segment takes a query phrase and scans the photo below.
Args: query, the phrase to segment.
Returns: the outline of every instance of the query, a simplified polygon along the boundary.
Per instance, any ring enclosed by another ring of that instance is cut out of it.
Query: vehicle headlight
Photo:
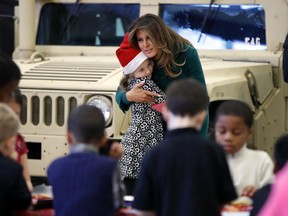
[[[101,110],[104,116],[106,124],[106,126],[110,124],[112,119],[112,104],[110,100],[106,97],[105,96],[101,96],[97,95],[98,96],[92,96],[92,97],[88,99],[87,104],[90,105],[95,106]]]

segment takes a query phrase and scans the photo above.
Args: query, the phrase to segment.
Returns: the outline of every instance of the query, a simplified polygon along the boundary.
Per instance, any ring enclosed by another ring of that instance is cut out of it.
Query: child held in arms
[[[134,188],[140,171],[140,167],[144,154],[159,142],[162,141],[164,131],[161,113],[152,108],[150,103],[142,102],[132,102],[131,107],[131,122],[121,141],[124,151],[122,158],[120,160],[120,166],[121,174],[127,190],[127,194],[133,194]],[[141,87],[145,90],[158,95],[155,99],[155,103],[158,104],[165,101],[165,93],[151,80],[154,62],[141,51],[131,47],[128,40],[130,34],[126,32],[124,39],[116,53],[119,61],[123,67],[123,77],[120,82],[120,86],[123,91],[128,91],[136,85],[143,82],[146,83]]]

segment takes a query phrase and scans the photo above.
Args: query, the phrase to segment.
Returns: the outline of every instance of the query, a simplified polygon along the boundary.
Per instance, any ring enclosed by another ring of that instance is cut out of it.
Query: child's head
[[[68,140],[71,144],[75,144],[79,143],[96,145],[100,147],[106,143],[105,132],[105,120],[103,115],[100,109],[94,106],[86,105],[81,105],[73,110],[70,114],[68,118]]]
[[[21,78],[21,75],[19,67],[11,60],[11,58],[4,53],[0,52],[0,78],[1,76],[0,83],[0,102],[7,102],[11,96],[12,92],[16,89]]]
[[[124,77],[122,78],[127,80],[130,78],[138,78],[147,77],[150,79],[152,75],[153,65],[154,65],[153,61],[146,56],[142,51],[135,49],[131,47],[128,38],[129,40],[129,33],[126,33],[126,34],[119,48],[117,49],[116,54],[119,61],[123,68]]]
[[[10,99],[9,99],[7,103],[14,111],[19,117],[20,115],[23,104],[23,99],[19,88],[17,88],[12,94]]]
[[[167,88],[166,95],[167,98],[166,103],[167,110],[175,116],[186,117],[184,116],[193,117],[200,113],[205,112],[209,102],[209,98],[205,89],[200,83],[193,79],[189,78],[186,79],[176,80]]]
[[[18,117],[12,109],[7,105],[3,103],[0,103],[0,151],[1,151],[3,155],[7,156],[11,155],[14,151],[15,149],[15,145],[16,137],[18,130],[19,126],[19,122]]]
[[[287,162],[288,160],[288,134],[286,134],[277,139],[277,140],[274,147],[274,153],[275,167],[275,171],[281,170]]]
[[[229,154],[233,154],[239,151],[244,145],[247,141],[252,132],[253,118],[253,113],[250,107],[245,103],[241,101],[231,100],[232,101],[223,102],[219,107],[216,112],[215,121],[215,137],[216,141],[224,147],[225,151]]]
[[[146,78],[151,79],[152,75],[152,74],[154,63],[151,59],[146,59],[133,73],[129,74],[129,78],[139,78],[148,77]]]

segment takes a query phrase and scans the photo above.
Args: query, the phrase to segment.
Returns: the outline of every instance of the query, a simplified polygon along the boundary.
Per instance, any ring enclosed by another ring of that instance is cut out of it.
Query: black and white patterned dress
[[[155,110],[147,103],[133,102],[131,105],[131,121],[128,129],[123,137],[121,141],[124,151],[123,155],[119,162],[121,174],[121,178],[137,178],[140,171],[140,165],[144,155],[147,151],[158,143],[163,140],[163,129],[162,118],[161,113]],[[128,88],[129,91],[134,85],[139,83],[144,80],[145,82],[142,88],[149,91],[158,93],[164,97],[155,97],[156,103],[160,103],[165,101],[166,97],[165,93],[151,80],[146,78],[139,78],[137,79],[131,79]]]

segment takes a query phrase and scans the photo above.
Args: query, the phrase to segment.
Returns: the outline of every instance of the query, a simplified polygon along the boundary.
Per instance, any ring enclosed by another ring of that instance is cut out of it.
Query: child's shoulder
[[[4,167],[14,167],[20,169],[21,169],[21,165],[12,159],[5,156],[1,155],[0,160],[1,165]]]
[[[267,155],[269,154],[263,150],[258,149],[254,149],[248,148],[246,149],[252,154]]]
[[[263,159],[267,159],[267,158],[271,159],[271,158],[268,153],[262,150],[257,149],[253,149],[247,148],[247,150],[248,154],[256,159],[263,158]]]
[[[6,175],[6,176],[10,176],[11,179],[11,176],[18,175],[20,173],[22,173],[22,166],[20,164],[13,160],[4,156],[1,156],[0,158],[0,162],[2,166],[3,167],[7,168],[2,170],[0,175],[3,177]]]
[[[60,167],[64,168],[72,165],[75,166],[81,166],[85,163],[85,166],[90,166],[92,167],[96,165],[98,166],[100,164],[105,165],[109,165],[113,166],[117,165],[117,161],[114,159],[107,156],[102,155],[93,153],[81,152],[79,153],[71,153],[65,156],[60,157],[51,162],[51,163],[48,168],[48,170],[58,169]]]
[[[203,149],[203,148],[207,150],[204,151],[209,151],[215,153],[213,154],[222,155],[220,156],[224,155],[225,157],[225,152],[222,146],[217,143],[213,140],[209,139],[207,139],[199,135],[197,135],[198,139],[198,140],[197,144],[198,143],[197,147]]]

